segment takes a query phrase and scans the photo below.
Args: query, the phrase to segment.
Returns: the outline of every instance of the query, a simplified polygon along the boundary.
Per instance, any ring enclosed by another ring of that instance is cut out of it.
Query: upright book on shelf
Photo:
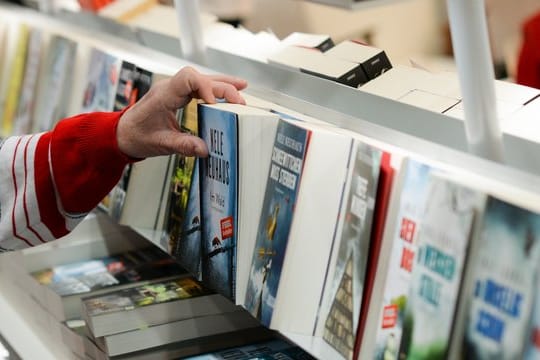
[[[377,191],[381,157],[381,151],[369,145],[356,141],[353,146],[345,187],[334,240],[331,259],[328,267],[316,332],[320,336],[346,359],[352,359],[364,289],[364,283],[371,244],[371,232]]]
[[[49,41],[48,47],[38,83],[37,97],[34,111],[33,132],[41,132],[51,130],[58,120],[67,117],[68,98],[71,96],[71,78],[73,75],[74,60],[77,47],[77,43],[74,41],[59,35],[53,35]]]
[[[161,240],[162,247],[166,249],[187,270],[198,279],[201,279],[201,218],[200,210],[199,163],[195,157],[189,157],[179,154],[174,159],[174,164],[171,176],[169,192],[166,197],[167,201],[163,236]],[[180,121],[181,132],[197,136],[198,132],[197,102],[195,98],[183,108]]]
[[[82,101],[81,113],[101,111],[113,111],[116,90],[119,79],[121,60],[114,56],[102,50],[93,47],[90,52],[90,59],[88,64],[86,81]]]
[[[453,336],[450,356],[457,356],[474,359],[491,359],[495,358],[508,359],[522,358],[526,346],[535,295],[535,278],[540,258],[540,244],[538,237],[540,230],[540,214],[489,196],[483,216],[475,234],[465,276],[463,294]]]
[[[472,232],[473,221],[483,210],[485,195],[447,179],[443,175],[433,171],[429,179],[427,200],[424,212],[418,224],[417,252],[411,278],[411,284],[403,315],[403,324],[399,355],[399,359],[441,359],[448,356],[451,335],[466,261]]]
[[[427,197],[427,185],[431,167],[411,159],[403,163],[400,170],[400,175],[395,184],[388,215],[390,219],[386,227],[377,266],[376,275],[371,296],[370,307],[365,326],[359,357],[384,357],[397,359],[403,324],[403,311],[408,297],[412,271],[417,250],[416,244],[419,224],[423,213]]]
[[[245,259],[249,259],[253,248],[256,222],[262,205],[262,196],[271,155],[273,138],[278,121],[278,115],[256,108],[235,104],[222,103],[213,105],[200,104],[198,109],[199,133],[208,146],[209,156],[200,160],[199,167],[200,174],[201,212],[202,227],[201,236],[202,249],[201,270],[203,282],[228,298],[242,302],[247,284],[248,266]]]
[[[34,28],[30,30],[24,73],[20,91],[20,96],[13,122],[13,126],[12,133],[17,135],[28,134],[32,127],[34,106],[36,99],[38,76],[44,46],[43,33],[41,29]]]
[[[2,130],[0,135],[4,137],[12,134],[13,128],[13,123],[19,102],[20,94],[24,76],[24,72],[27,56],[27,52],[30,35],[30,27],[25,24],[19,24],[17,30],[17,37],[15,50],[10,63],[6,65],[9,67],[8,72],[9,79],[7,81],[5,92],[2,113]]]
[[[282,119],[275,140],[271,166],[269,170],[265,196],[257,234],[257,242],[252,254],[252,265],[245,307],[266,326],[286,332],[313,335],[335,230],[354,141],[351,135],[338,132],[332,127],[303,121]]]

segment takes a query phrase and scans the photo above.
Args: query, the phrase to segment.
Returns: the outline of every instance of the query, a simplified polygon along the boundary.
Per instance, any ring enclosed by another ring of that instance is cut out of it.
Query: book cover
[[[473,291],[469,300],[463,350],[463,357],[473,359],[517,359],[523,356],[524,344],[527,337],[534,296],[535,273],[539,263],[540,245],[538,237],[540,233],[540,215],[489,196],[478,237],[473,241],[479,241],[477,254],[472,260],[470,272],[473,282]]]
[[[2,136],[6,137],[11,135],[13,130],[13,124],[19,101],[24,72],[27,56],[27,52],[30,35],[30,28],[27,24],[22,24],[17,28],[18,34],[16,48],[10,65],[9,63],[9,77],[7,86],[6,97],[4,105],[2,121]]]
[[[168,197],[168,202],[165,229],[162,244],[178,262],[198,279],[201,279],[201,215],[200,210],[199,161],[193,157],[188,157],[178,154],[175,160],[175,165],[172,175],[170,191]],[[182,110],[180,125],[182,132],[194,135],[198,134],[197,100],[193,100]]]
[[[202,280],[207,286],[226,297],[234,301],[235,293],[237,233],[238,225],[237,208],[238,200],[238,120],[235,114],[204,106],[198,106],[198,128],[200,137],[206,142],[209,152],[208,158],[200,159],[200,200],[202,219],[201,241],[202,245],[201,266]]]
[[[349,172],[346,186],[344,191],[333,251],[337,252],[328,272],[331,277],[327,282],[324,291],[325,301],[329,307],[320,321],[324,321],[323,339],[338,351],[345,359],[352,359],[354,346],[362,302],[367,262],[370,245],[372,222],[378,183],[381,157],[381,151],[363,143],[355,142],[349,166]]]
[[[259,223],[246,295],[245,308],[266,326],[270,325],[274,305],[286,251],[288,238],[291,226],[295,204],[310,135],[310,131],[293,125],[280,119],[278,126],[274,144],[261,215]]]
[[[395,169],[391,164],[392,157],[395,161],[398,156],[389,152],[383,151],[381,157],[379,176],[375,204],[371,234],[371,242],[366,269],[366,275],[364,285],[363,301],[360,311],[360,316],[355,343],[353,358],[358,358],[369,309],[370,309],[375,278],[382,242],[392,187],[394,180]]]
[[[410,289],[404,313],[403,328],[399,359],[446,359],[448,352],[451,332],[455,314],[474,216],[480,204],[480,195],[472,190],[436,176],[432,176],[429,181],[427,203],[419,225],[416,260],[412,272]]]
[[[47,131],[53,128],[57,121],[67,116],[67,102],[65,99],[70,95],[71,83],[70,79],[73,73],[73,67],[77,43],[71,40],[55,34],[50,40],[48,51],[44,61],[43,73],[40,80],[37,101],[34,113],[34,132],[40,132]]]
[[[127,107],[132,105],[142,97],[149,89],[152,79],[152,73],[136,66],[130,62],[122,61],[120,69],[119,78],[116,91],[113,111],[122,111]],[[104,199],[100,202],[99,206],[106,212],[116,221],[120,221],[128,189],[129,181],[132,170],[132,164],[126,166],[119,182]]]
[[[388,263],[388,272],[385,280],[382,308],[377,329],[375,348],[375,359],[397,359],[402,333],[404,309],[407,303],[412,272],[417,249],[417,235],[419,223],[423,214],[428,193],[427,189],[430,167],[424,164],[411,160],[402,171],[406,171],[404,183],[401,192],[399,203],[398,218],[392,236],[393,241],[392,248]]]
[[[112,111],[114,106],[115,97],[119,76],[121,61],[115,57],[98,49],[94,48],[91,51],[87,77],[86,84],[84,91],[81,113],[104,111]]]
[[[147,280],[184,273],[184,270],[165,253],[156,247],[149,247],[115,255],[64,264],[36,271],[31,274],[40,284],[48,286],[53,291],[60,296],[66,296],[85,293],[111,286],[134,283],[140,281]]]
[[[280,339],[276,339],[269,341],[241,346],[237,347],[233,347],[206,354],[187,357],[186,360],[251,360],[255,359],[260,360],[283,360],[287,359],[306,360],[315,360],[312,356],[299,347]]]
[[[13,135],[21,135],[30,133],[33,119],[33,112],[37,89],[37,84],[43,46],[43,39],[42,30],[38,29],[30,29],[27,52],[27,58],[24,71],[23,80],[21,87],[19,101],[13,123]]]
[[[187,299],[210,294],[202,285],[193,278],[189,277],[183,277],[178,279],[162,282],[151,283],[131,288],[115,291],[99,296],[84,299],[85,306],[88,316],[90,317],[102,314],[132,310],[137,308],[165,302]]]

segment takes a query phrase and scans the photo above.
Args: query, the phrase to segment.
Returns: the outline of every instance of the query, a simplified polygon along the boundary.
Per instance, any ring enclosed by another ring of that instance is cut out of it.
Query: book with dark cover
[[[333,347],[346,359],[352,359],[363,296],[369,250],[371,245],[371,234],[373,217],[378,184],[381,156],[381,151],[366,144],[357,142],[354,146],[350,163],[335,238],[332,259],[327,274],[328,279],[323,292],[323,303],[320,313],[320,319],[323,339]]]
[[[280,119],[277,130],[260,220],[252,259],[252,263],[246,295],[245,307],[254,316],[267,326],[271,323],[274,301],[276,297],[293,216],[294,209],[302,172],[303,164],[311,131],[293,125]]]
[[[228,348],[210,353],[189,357],[184,360],[251,360],[255,359],[260,360],[283,360],[287,359],[296,360],[316,360],[314,358],[301,348],[282,339],[276,339],[268,341],[241,346]]]
[[[234,299],[235,293],[236,269],[236,255],[238,224],[238,121],[235,114],[208,107],[202,106],[198,109],[199,133],[202,139],[207,143],[209,154],[207,158],[201,159],[200,166],[200,182],[202,225],[202,231],[201,235],[202,249],[201,269],[203,282],[214,290],[230,299]]]
[[[200,173],[197,159],[193,157],[188,157],[178,154],[175,159],[175,164],[172,175],[170,190],[168,196],[167,214],[165,216],[165,229],[162,244],[177,261],[196,278],[201,279],[201,226],[199,177]],[[198,134],[197,100],[192,100],[182,111],[180,125],[182,132],[194,135]]]
[[[467,317],[462,347],[462,357],[470,359],[513,359],[522,358],[527,338],[534,300],[536,271],[540,260],[540,215],[536,213],[489,196],[479,232],[472,241],[477,242],[477,250],[471,256],[471,261],[468,265],[466,276],[472,285],[463,305],[466,307]]]

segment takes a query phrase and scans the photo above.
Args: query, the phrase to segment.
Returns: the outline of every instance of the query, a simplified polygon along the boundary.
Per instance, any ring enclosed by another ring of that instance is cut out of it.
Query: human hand
[[[204,75],[190,67],[184,67],[171,78],[159,82],[152,86],[148,93],[122,115],[117,126],[117,138],[119,149],[126,155],[136,158],[143,158],[162,155],[179,154],[190,156],[204,157],[208,155],[208,150],[203,140],[195,136],[181,132],[176,119],[176,111],[187,104],[194,98],[202,99],[205,103],[215,103],[217,98],[223,98],[231,103],[246,104],[239,92],[247,86],[247,82],[241,79],[223,75]]]

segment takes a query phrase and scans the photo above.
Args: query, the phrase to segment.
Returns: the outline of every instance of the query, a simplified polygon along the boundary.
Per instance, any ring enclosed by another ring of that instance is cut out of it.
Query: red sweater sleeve
[[[51,132],[41,134],[8,138],[0,150],[0,207],[1,211],[0,224],[0,239],[4,243],[9,242],[10,246],[17,244],[34,245],[61,237],[73,229],[101,200],[118,182],[126,165],[134,160],[127,157],[118,148],[116,138],[116,128],[122,112],[111,113],[89,113],[62,120]]]

